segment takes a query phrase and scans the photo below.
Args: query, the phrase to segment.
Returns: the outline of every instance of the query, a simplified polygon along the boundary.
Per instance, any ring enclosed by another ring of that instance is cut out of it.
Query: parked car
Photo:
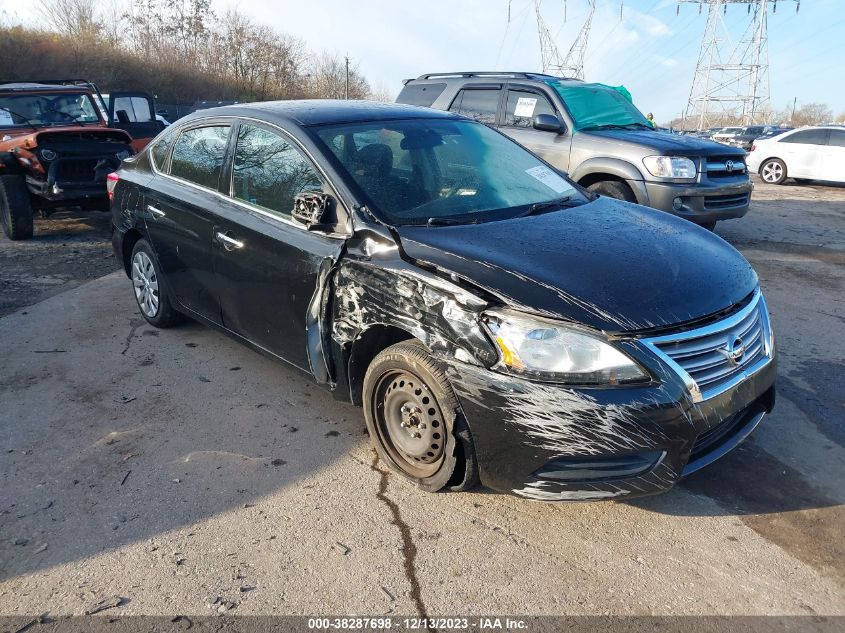
[[[660,492],[736,447],[758,424],[774,403],[775,353],[767,309],[754,270],[736,250],[714,235],[683,220],[635,204],[592,195],[498,131],[466,118],[425,108],[351,101],[288,101],[213,108],[181,118],[110,177],[114,250],[129,277],[142,316],[155,327],[172,326],[185,315],[218,329],[258,351],[302,369],[340,398],[363,406],[366,425],[380,459],[394,471],[429,491],[466,489],[479,480],[495,489],[541,500],[618,498]]]
[[[725,127],[722,128],[711,136],[712,140],[719,143],[729,144],[735,137],[742,133],[743,127]]]
[[[741,130],[728,140],[728,144],[742,149],[748,151],[755,140],[763,135],[766,131],[766,126],[750,126],[741,128]]]
[[[795,129],[790,127],[781,127],[769,126],[759,138],[762,139],[767,139],[784,133],[793,129]]]
[[[750,169],[757,172],[764,181],[770,184],[783,184],[789,176],[799,182],[814,180],[837,182],[845,182],[845,129],[834,126],[803,127],[768,139],[758,139],[752,147],[747,160]]]
[[[118,167],[121,160],[139,150],[161,130],[160,125],[126,121],[101,111],[98,91],[91,82],[71,80],[48,82],[0,82],[0,221],[7,236],[14,240],[29,239],[33,236],[34,211],[51,212],[60,206],[81,206],[85,208],[108,208],[106,189],[106,175]],[[138,93],[120,93],[114,99],[146,100],[152,108],[151,97]]]
[[[593,192],[657,208],[712,229],[718,220],[741,217],[748,211],[752,187],[744,165],[744,152],[707,141],[657,132],[626,96],[612,87],[533,73],[449,73],[424,75],[407,81],[396,102],[433,107],[463,114],[501,130]]]

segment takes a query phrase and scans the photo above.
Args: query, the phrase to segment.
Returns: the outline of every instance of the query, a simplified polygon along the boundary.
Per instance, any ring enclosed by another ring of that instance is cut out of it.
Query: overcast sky
[[[362,0],[213,0],[220,14],[228,6],[235,6],[258,21],[303,38],[312,49],[326,48],[349,55],[375,87],[395,95],[402,88],[401,80],[426,72],[458,70],[540,70],[541,62],[533,0],[512,0],[508,22],[508,0]],[[627,86],[642,111],[653,111],[658,122],[677,117],[687,102],[707,13],[699,14],[696,5],[682,4],[677,14],[677,0],[598,0],[585,65],[587,80]],[[772,106],[780,110],[797,98],[799,103],[826,102],[836,114],[845,110],[845,0],[802,0],[798,14],[793,0],[777,0],[777,11],[769,15],[769,44]],[[568,50],[586,15],[587,0],[542,0],[543,15],[563,54]],[[738,38],[750,18],[744,6],[731,6],[724,20]],[[31,18],[18,0],[0,0],[0,10],[25,21]]]

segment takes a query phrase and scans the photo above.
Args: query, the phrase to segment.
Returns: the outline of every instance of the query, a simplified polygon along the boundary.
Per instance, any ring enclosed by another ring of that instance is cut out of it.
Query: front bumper
[[[648,196],[650,206],[673,214],[699,224],[705,224],[716,221],[743,217],[749,209],[753,185],[747,175],[732,182],[715,182],[711,180],[686,185],[682,184],[645,181],[644,185]],[[676,198],[680,199],[682,206],[678,209],[673,206]]]
[[[678,373],[636,343],[625,350],[639,362],[648,367],[657,379],[653,384],[625,388],[577,389],[535,382],[494,372],[485,368],[452,361],[447,371],[472,433],[483,483],[491,488],[537,500],[552,501],[616,499],[648,495],[668,490],[682,477],[720,458],[747,437],[774,406],[776,365],[774,354],[762,368],[725,392],[696,404]]]

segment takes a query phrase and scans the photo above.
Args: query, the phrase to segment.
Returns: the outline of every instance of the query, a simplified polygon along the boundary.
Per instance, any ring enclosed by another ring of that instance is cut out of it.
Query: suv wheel
[[[442,490],[467,490],[477,483],[478,475],[473,442],[452,389],[444,372],[419,341],[405,341],[389,347],[378,354],[369,366],[364,379],[364,410],[367,428],[380,459],[394,471],[417,484],[422,489],[431,492]]]
[[[23,178],[16,175],[2,175],[0,179],[0,222],[7,237],[12,240],[24,240],[33,238],[34,227],[33,212],[29,195]]]
[[[604,196],[631,202],[636,202],[635,196],[628,185],[619,181],[599,181],[586,188],[590,191]]]
[[[763,181],[769,184],[781,184],[787,179],[787,170],[785,164],[779,159],[767,159],[760,167],[759,173]]]
[[[140,239],[135,245],[132,253],[130,275],[132,280],[135,297],[140,311],[145,320],[152,325],[159,328],[169,327],[183,320],[182,315],[173,308],[169,299],[168,286],[165,278],[161,273],[150,244],[144,239]]]

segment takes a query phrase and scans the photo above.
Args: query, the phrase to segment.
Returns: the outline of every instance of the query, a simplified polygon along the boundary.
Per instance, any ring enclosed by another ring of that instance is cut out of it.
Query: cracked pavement
[[[88,283],[0,317],[0,614],[81,614],[92,604],[116,595],[125,599],[108,614],[377,614],[845,614],[845,511],[845,405],[843,401],[845,296],[845,187],[766,187],[758,183],[749,217],[721,225],[716,231],[740,249],[759,271],[781,350],[778,406],[757,433],[739,450],[663,495],[637,501],[548,505],[478,490],[471,493],[431,495],[418,491],[384,469],[369,447],[361,410],[337,401],[305,376],[194,323],[160,332],[145,324],[136,309],[128,280],[118,272]]]

